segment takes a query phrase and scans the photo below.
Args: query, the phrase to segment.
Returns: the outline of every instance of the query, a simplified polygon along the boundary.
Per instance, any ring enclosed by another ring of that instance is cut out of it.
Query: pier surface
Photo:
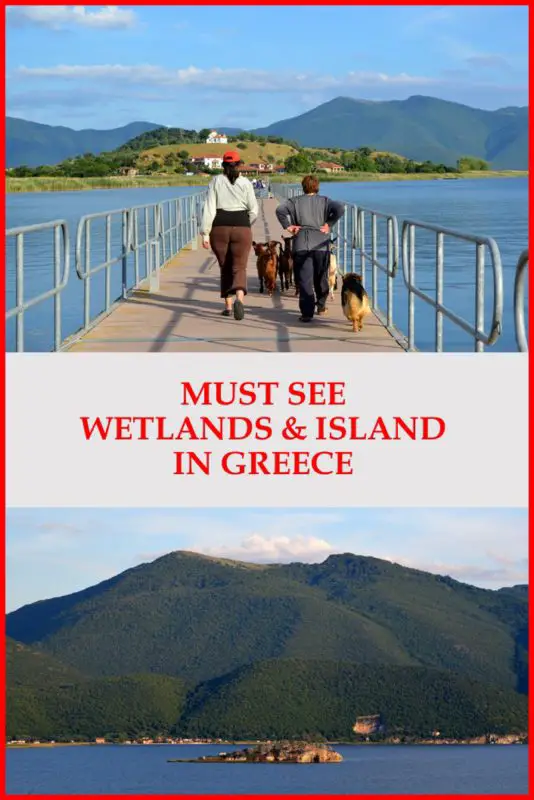
[[[327,306],[328,316],[314,319],[310,324],[300,324],[298,300],[292,287],[281,295],[279,288],[273,297],[260,293],[254,251],[250,255],[248,269],[248,290],[245,320],[239,321],[221,316],[223,303],[220,297],[218,264],[212,252],[199,246],[197,250],[186,249],[170,260],[160,273],[159,292],[135,291],[85,334],[65,345],[64,350],[73,352],[405,352],[373,314],[367,317],[362,333],[353,333],[342,312],[339,290]],[[254,241],[280,240],[282,229],[275,215],[278,200],[268,199],[260,202],[260,213],[253,227]]]

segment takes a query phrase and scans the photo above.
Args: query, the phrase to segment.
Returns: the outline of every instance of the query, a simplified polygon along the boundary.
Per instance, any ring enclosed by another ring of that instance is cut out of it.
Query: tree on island
[[[303,152],[298,153],[288,157],[285,161],[286,170],[290,173],[296,174],[309,173],[315,169],[315,164],[311,158]]]
[[[485,171],[489,170],[489,163],[483,159],[471,156],[464,156],[457,160],[457,167],[459,172],[472,171]]]

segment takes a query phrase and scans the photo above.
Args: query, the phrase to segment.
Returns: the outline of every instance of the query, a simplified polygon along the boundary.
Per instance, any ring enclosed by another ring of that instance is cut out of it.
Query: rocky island
[[[291,743],[285,742],[275,744],[269,743],[250,748],[228,752],[222,752],[213,756],[204,756],[197,759],[171,759],[168,763],[334,763],[343,761],[343,757],[327,745],[315,745],[304,743]]]

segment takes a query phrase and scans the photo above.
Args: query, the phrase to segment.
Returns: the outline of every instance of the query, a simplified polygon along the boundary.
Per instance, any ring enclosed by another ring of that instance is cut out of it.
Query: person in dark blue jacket
[[[319,194],[319,181],[315,176],[309,175],[302,180],[303,195],[286,200],[276,210],[276,215],[282,227],[294,236],[293,246],[294,276],[299,291],[300,321],[306,323],[312,321],[316,308],[318,315],[326,315],[326,304],[329,292],[328,275],[330,256],[330,229],[343,215],[345,211],[344,205]]]

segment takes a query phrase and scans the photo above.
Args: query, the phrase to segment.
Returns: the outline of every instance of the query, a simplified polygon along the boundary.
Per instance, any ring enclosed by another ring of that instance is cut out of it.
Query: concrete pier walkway
[[[248,269],[248,290],[245,320],[237,322],[221,316],[223,305],[219,295],[219,268],[213,253],[200,247],[196,250],[186,249],[170,260],[160,274],[160,287],[157,293],[139,290],[115,306],[112,311],[87,333],[65,345],[64,350],[71,352],[349,352],[405,352],[374,315],[367,317],[363,332],[354,334],[342,312],[339,293],[328,304],[328,315],[305,325],[299,322],[300,312],[293,288],[281,295],[279,288],[272,298],[259,293],[255,254],[251,251]],[[260,200],[260,214],[253,228],[254,241],[280,240],[282,230],[275,215],[276,199]]]

